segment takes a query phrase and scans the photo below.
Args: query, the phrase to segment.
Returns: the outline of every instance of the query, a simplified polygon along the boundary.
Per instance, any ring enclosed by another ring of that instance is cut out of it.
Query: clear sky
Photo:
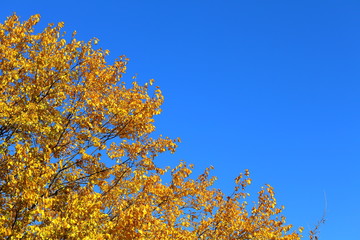
[[[290,223],[307,228],[314,226],[321,217],[326,207],[327,221],[321,228],[320,240],[359,240],[360,192],[359,170],[360,142],[360,0],[296,0],[251,0],[189,0],[175,1],[143,0],[113,1],[65,0],[59,1],[31,0],[2,1],[0,9],[1,22],[14,12],[26,19],[31,15],[39,13],[43,16],[38,31],[49,22],[65,21],[65,30],[70,33],[75,29],[78,33],[78,39],[85,40],[95,37],[100,39],[100,46],[111,51],[111,59],[124,54],[131,59],[128,68],[128,79],[137,72],[140,83],[154,78],[166,97],[162,115],[157,117],[157,132],[172,137],[181,137],[182,141],[176,154],[164,157],[164,161],[176,162],[181,159],[195,164],[198,173],[211,164],[216,168],[212,173],[220,178],[216,184],[229,194],[233,186],[233,179],[244,169],[250,169],[254,183],[249,190],[254,196],[263,184],[268,183],[275,187],[279,204],[286,206],[284,213]]]

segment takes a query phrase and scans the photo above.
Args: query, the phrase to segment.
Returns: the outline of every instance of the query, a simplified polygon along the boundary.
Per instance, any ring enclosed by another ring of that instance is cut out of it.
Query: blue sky
[[[219,178],[216,186],[229,193],[233,186],[233,179],[245,169],[250,169],[254,183],[248,190],[255,196],[261,185],[268,183],[275,187],[279,204],[284,205],[288,222],[308,229],[318,222],[326,206],[327,222],[321,228],[321,239],[334,240],[342,239],[353,240],[360,239],[358,227],[360,188],[359,172],[360,140],[360,71],[360,2],[344,0],[310,1],[267,1],[218,0],[148,1],[143,0],[127,1],[67,1],[14,0],[3,2],[0,9],[1,22],[14,11],[24,19],[39,12],[43,17],[39,29],[48,23],[64,21],[66,32],[78,31],[78,39],[85,40],[95,37],[101,39],[99,46],[111,50],[111,59],[124,54],[131,59],[128,68],[128,78],[137,73],[140,83],[154,78],[166,97],[162,115],[157,117],[157,132],[172,137],[181,137],[182,141],[175,155],[163,157],[165,161],[176,162],[181,159],[195,164],[198,173],[211,164],[215,167],[213,174]]]

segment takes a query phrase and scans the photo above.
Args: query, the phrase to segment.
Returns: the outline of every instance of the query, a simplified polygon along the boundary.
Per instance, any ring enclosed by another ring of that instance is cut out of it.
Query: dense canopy
[[[212,188],[215,178],[208,175],[211,167],[198,177],[191,177],[193,165],[181,162],[174,169],[159,167],[154,160],[161,153],[167,151],[174,152],[179,140],[155,135],[154,116],[161,113],[160,107],[164,100],[160,89],[152,90],[153,79],[142,86],[135,81],[130,84],[123,82],[122,77],[126,70],[127,58],[121,57],[110,65],[104,60],[109,51],[94,48],[97,38],[86,42],[76,40],[76,33],[67,38],[62,32],[63,23],[50,25],[41,32],[37,33],[33,29],[41,16],[35,15],[22,23],[17,15],[13,15],[0,25],[0,224],[0,237],[6,239],[243,239],[299,239],[301,230],[295,232],[290,225],[285,224],[285,218],[280,215],[282,207],[277,207],[273,189],[270,185],[263,186],[258,195],[258,201],[250,207],[245,199],[249,194],[244,190],[251,182],[247,169],[235,179],[234,193],[226,197],[221,190]],[[169,180],[163,180],[168,174]]]

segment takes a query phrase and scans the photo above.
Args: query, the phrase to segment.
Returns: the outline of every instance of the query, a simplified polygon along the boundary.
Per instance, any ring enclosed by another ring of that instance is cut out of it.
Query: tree
[[[211,188],[216,178],[209,176],[211,167],[195,179],[190,177],[193,166],[181,161],[174,169],[158,167],[154,159],[161,153],[167,151],[174,152],[178,141],[164,137],[154,137],[154,115],[160,114],[163,97],[158,87],[151,97],[149,92],[153,81],[140,86],[135,80],[130,86],[121,80],[126,68],[127,58],[121,57],[112,64],[106,62],[107,50],[94,49],[97,39],[86,42],[76,40],[76,33],[67,42],[62,31],[63,23],[48,26],[41,33],[34,33],[34,26],[40,21],[38,14],[21,23],[17,15],[13,15],[0,25],[0,224],[0,237],[6,239],[212,239],[299,239],[301,230],[293,231],[291,225],[286,225],[284,217],[279,215],[283,209],[276,206],[273,188],[267,184],[259,193],[257,203],[250,208],[245,200],[249,194],[244,190],[251,182],[248,170],[235,179],[235,188],[233,194],[227,197],[218,189]],[[168,183],[161,182],[166,174],[171,177]]]

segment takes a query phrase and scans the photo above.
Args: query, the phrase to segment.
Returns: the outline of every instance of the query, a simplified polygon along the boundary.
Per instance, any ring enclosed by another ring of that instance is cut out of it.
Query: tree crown
[[[279,215],[283,208],[277,208],[273,188],[268,184],[258,193],[258,202],[250,208],[245,200],[249,194],[244,190],[251,182],[248,170],[236,177],[233,195],[226,196],[218,189],[212,188],[215,178],[209,176],[210,168],[196,178],[190,178],[193,166],[181,161],[174,169],[159,167],[154,160],[160,153],[167,151],[174,152],[179,140],[165,137],[154,137],[154,116],[161,113],[160,107],[164,99],[160,89],[156,88],[153,94],[149,94],[153,79],[141,86],[135,80],[130,87],[121,79],[126,70],[127,60],[123,55],[112,64],[108,64],[105,58],[109,51],[93,48],[96,39],[87,42],[77,41],[75,32],[68,42],[61,31],[63,23],[48,26],[40,33],[34,33],[34,28],[41,16],[35,15],[20,23],[18,16],[13,15],[0,25],[0,224],[0,237],[10,239],[25,238],[48,239],[262,239],[300,239],[300,232],[290,230],[293,226],[285,224],[285,218]],[[168,184],[161,181],[166,171],[172,176]]]

